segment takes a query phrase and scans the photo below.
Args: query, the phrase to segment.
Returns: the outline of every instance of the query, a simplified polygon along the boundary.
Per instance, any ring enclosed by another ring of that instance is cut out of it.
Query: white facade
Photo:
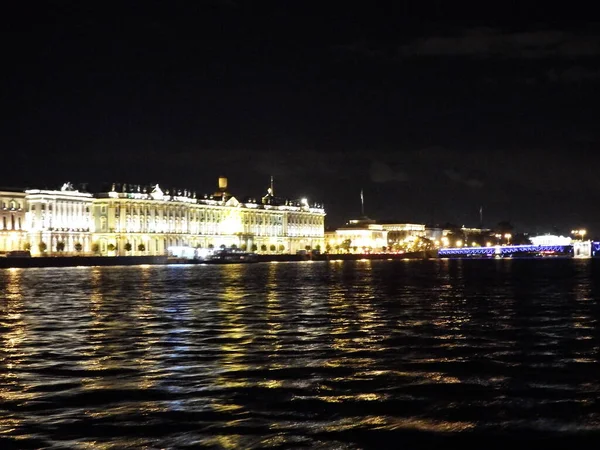
[[[574,258],[592,258],[592,241],[574,241],[573,244],[573,254]]]
[[[426,228],[424,224],[404,223],[386,223],[381,225],[383,230],[387,231],[387,240],[389,246],[400,244],[409,241],[413,241],[417,238],[426,236]]]
[[[572,243],[572,239],[569,237],[551,235],[547,234],[549,235],[544,235],[532,237],[530,239],[533,245],[539,246],[540,245],[569,245]]]
[[[251,199],[241,202],[226,192],[227,180],[222,177],[219,181],[219,192],[199,199],[189,191],[165,192],[157,185],[150,189],[125,185],[117,192],[114,185],[110,191],[94,195],[74,189],[70,183],[65,183],[60,190],[31,189],[24,192],[0,192],[0,254],[13,250],[30,250],[33,256],[68,254],[133,255],[166,255],[171,247],[217,248],[221,246],[235,246],[251,251],[278,253],[292,253],[308,248],[315,249],[324,247],[324,227],[325,211],[321,205],[310,205],[306,199],[295,201],[276,199],[271,186],[267,195],[258,201]]]
[[[307,200],[264,203],[273,200],[269,193],[260,203],[253,200],[242,202],[224,192],[226,180],[220,179],[224,191],[204,198],[196,198],[190,191],[168,193],[156,185],[151,189],[123,188],[120,193],[114,186],[111,191],[97,195],[93,202],[94,242],[98,244],[100,253],[124,255],[135,254],[163,255],[172,247],[184,247],[213,248],[234,246],[250,251],[285,253],[294,253],[302,249],[324,247],[324,225],[325,211],[321,206],[309,205]]]
[[[23,250],[27,242],[27,233],[25,219],[25,212],[26,208],[25,193],[16,191],[0,191],[0,254],[16,250]]]
[[[404,223],[384,223],[380,225],[384,228],[383,229],[389,232],[393,231],[400,232],[404,232],[411,235],[418,236],[425,236],[426,231],[426,227],[424,224]]]
[[[91,194],[77,191],[69,183],[65,183],[60,190],[25,190],[27,204],[26,223],[32,255],[61,252],[75,253],[91,251],[92,225],[91,205],[93,199]]]
[[[372,220],[366,218],[350,220],[348,224],[335,230],[335,232],[329,232],[326,249],[330,250],[358,252],[361,253],[370,251],[379,252],[388,245],[388,231],[384,229],[382,225],[377,224]]]

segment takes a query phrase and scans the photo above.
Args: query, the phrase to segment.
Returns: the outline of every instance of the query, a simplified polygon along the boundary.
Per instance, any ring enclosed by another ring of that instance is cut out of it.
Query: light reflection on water
[[[155,266],[54,269],[13,269],[0,271],[0,447],[126,448],[201,445],[221,448],[288,447],[380,448],[391,439],[397,443],[441,437],[480,438],[494,433],[494,439],[528,436],[583,436],[600,430],[597,408],[599,352],[599,292],[600,266],[595,260],[435,261],[367,261],[301,264],[291,263],[215,266]]]

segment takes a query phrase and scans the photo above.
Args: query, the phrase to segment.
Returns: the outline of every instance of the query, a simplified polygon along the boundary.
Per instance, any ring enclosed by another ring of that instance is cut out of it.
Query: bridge
[[[475,247],[446,248],[438,249],[438,257],[493,257],[497,256],[501,257],[518,256],[530,256],[547,253],[573,256],[573,245],[509,245],[505,246]]]

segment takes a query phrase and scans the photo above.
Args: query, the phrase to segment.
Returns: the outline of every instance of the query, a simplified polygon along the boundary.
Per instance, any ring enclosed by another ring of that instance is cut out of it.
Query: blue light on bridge
[[[512,245],[508,246],[478,247],[445,248],[438,249],[438,257],[465,256],[482,256],[487,257],[502,256],[527,255],[545,253],[550,253],[567,254],[572,253],[573,248],[572,245]],[[600,250],[600,246],[597,248]]]

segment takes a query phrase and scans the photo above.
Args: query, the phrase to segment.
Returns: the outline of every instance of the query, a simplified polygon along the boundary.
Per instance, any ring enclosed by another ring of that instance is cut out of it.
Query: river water
[[[0,448],[340,448],[413,448],[440,443],[485,442],[487,446],[514,441],[545,439],[566,444],[600,438],[600,260],[458,260],[267,263],[221,266],[155,266],[0,270]]]

